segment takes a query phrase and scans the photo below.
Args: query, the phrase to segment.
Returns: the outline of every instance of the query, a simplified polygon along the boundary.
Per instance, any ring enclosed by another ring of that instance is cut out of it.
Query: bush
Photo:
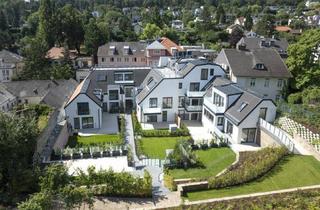
[[[81,171],[80,170],[79,176],[75,177],[74,183],[78,186],[86,186],[91,189],[94,195],[112,196],[129,197],[152,197],[152,179],[149,173],[145,169],[143,178],[133,176],[133,175],[127,172],[116,173],[111,170],[105,171],[107,170],[98,171],[100,172],[95,172],[95,167],[88,168],[88,175]]]
[[[320,88],[309,88],[311,89],[307,89],[302,92],[303,98],[302,96],[302,100],[303,104],[308,105],[312,104],[316,105],[320,103]]]
[[[182,123],[181,128],[171,132],[167,129],[163,129],[145,130],[141,130],[141,132],[140,132],[143,137],[169,137],[169,136],[173,137],[186,136],[190,136],[190,134],[188,128],[183,124]]]
[[[141,134],[142,130],[141,124],[139,122],[137,118],[136,112],[132,112],[132,119],[134,131],[135,134]]]
[[[247,153],[247,155],[245,158],[241,158],[241,152],[240,155],[240,161],[236,164],[229,167],[225,173],[217,177],[212,177],[208,180],[210,189],[214,189],[228,187],[245,183],[252,181],[262,176],[272,169],[284,156],[288,154],[287,148],[283,147],[278,148],[266,148],[259,151]]]
[[[288,103],[291,104],[301,104],[302,102],[302,95],[299,91],[299,93],[294,93],[289,95],[287,101],[288,99]]]

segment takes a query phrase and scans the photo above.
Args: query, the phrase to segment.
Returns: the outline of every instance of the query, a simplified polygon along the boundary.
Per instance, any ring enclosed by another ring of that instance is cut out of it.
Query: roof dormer
[[[116,47],[114,46],[110,46],[109,49],[109,55],[114,55],[116,50]]]
[[[257,63],[254,68],[254,69],[259,70],[267,70],[266,66],[262,63]]]
[[[130,53],[130,46],[124,46],[123,49],[124,55],[129,55]]]

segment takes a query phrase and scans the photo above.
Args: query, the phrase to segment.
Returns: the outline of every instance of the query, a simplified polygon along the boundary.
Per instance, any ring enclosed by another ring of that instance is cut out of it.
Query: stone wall
[[[268,147],[281,146],[281,145],[276,139],[276,137],[275,137],[268,132],[267,133],[264,129],[260,129],[260,146],[263,148]]]

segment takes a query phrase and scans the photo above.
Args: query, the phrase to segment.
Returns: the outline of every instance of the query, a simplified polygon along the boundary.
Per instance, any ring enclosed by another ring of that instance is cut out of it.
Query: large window
[[[242,130],[242,140],[245,142],[254,142],[255,140],[256,128],[245,128],[243,129]]]
[[[157,98],[150,98],[149,101],[149,107],[152,108],[157,108],[158,105]]]
[[[169,109],[167,108],[172,108],[172,97],[164,97],[163,100],[163,106],[161,107],[166,108]]]
[[[219,126],[223,126],[224,122],[224,117],[218,117],[217,120],[217,125]]]
[[[179,89],[182,89],[182,83],[180,81],[179,85]]]
[[[264,87],[269,87],[269,84],[270,80],[269,79],[265,79],[265,82]]]
[[[213,76],[214,74],[214,69],[210,69],[210,76]]]
[[[133,81],[133,73],[131,72],[123,72],[119,73],[120,72],[114,74],[114,80],[117,82],[132,81]]]
[[[77,103],[78,115],[89,115],[89,103],[87,102],[80,102],[82,103]]]
[[[251,78],[250,85],[250,87],[255,87],[256,78],[255,80],[255,78]]]
[[[93,122],[93,117],[83,117],[82,120],[82,128],[84,129],[89,128],[93,128],[94,126],[94,122],[93,124],[94,120]]]
[[[190,89],[188,90],[193,91],[199,91],[200,89],[200,83],[190,83]]]
[[[147,118],[147,122],[157,122],[157,115],[148,115]]]
[[[133,88],[131,87],[126,87],[125,90],[125,97],[133,97]]]
[[[184,96],[179,96],[179,100],[178,98],[179,102],[178,100],[178,105],[180,108],[183,107],[184,103]]]
[[[118,100],[119,98],[118,90],[109,90],[109,100]]]
[[[80,129],[80,119],[78,118],[74,118],[74,129]]]
[[[283,80],[281,79],[279,79],[277,85],[280,89],[283,85]]]
[[[224,105],[224,98],[218,94],[216,93],[214,93],[213,103],[219,107],[223,107]]]
[[[208,78],[208,69],[201,69],[201,80],[207,80]]]
[[[263,107],[265,108],[260,108],[260,110],[259,117],[265,120],[267,112],[267,108]]]
[[[233,132],[233,124],[228,121],[227,120],[227,124],[226,133],[228,134],[232,134]]]
[[[206,109],[204,109],[204,114],[207,119],[212,122],[214,121],[214,116]]]

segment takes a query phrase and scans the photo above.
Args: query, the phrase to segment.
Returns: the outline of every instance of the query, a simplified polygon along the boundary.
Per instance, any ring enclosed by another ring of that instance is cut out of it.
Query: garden
[[[67,160],[74,159],[93,158],[108,157],[115,156],[128,155],[130,152],[128,147],[124,144],[125,134],[125,120],[122,115],[119,119],[120,130],[119,134],[97,135],[87,136],[83,136],[75,135],[70,137],[65,148],[63,149],[57,149],[53,151],[51,156],[51,160]]]
[[[209,185],[210,189],[202,191],[192,192],[186,193],[185,198],[189,200],[198,200],[231,196],[261,192],[271,191],[320,184],[320,164],[313,156],[288,155],[284,155],[274,166],[275,157],[265,161],[270,163],[269,164],[261,163],[243,168],[243,172],[240,172],[242,167],[238,165],[233,166],[224,174],[215,179],[209,180]],[[240,161],[239,165],[247,165],[246,161]],[[278,152],[277,156],[279,157],[282,152]],[[257,172],[254,172],[256,168]]]

